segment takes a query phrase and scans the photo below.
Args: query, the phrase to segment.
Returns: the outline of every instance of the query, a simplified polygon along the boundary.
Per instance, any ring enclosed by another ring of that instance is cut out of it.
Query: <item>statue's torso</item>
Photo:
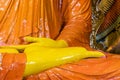
[[[63,16],[60,14],[61,10],[61,0],[6,0],[2,1],[4,0],[0,1],[0,41],[1,43],[14,44],[19,44],[21,43],[20,38],[26,36],[46,37],[55,39],[58,35],[60,31],[62,22],[61,20],[61,16]]]

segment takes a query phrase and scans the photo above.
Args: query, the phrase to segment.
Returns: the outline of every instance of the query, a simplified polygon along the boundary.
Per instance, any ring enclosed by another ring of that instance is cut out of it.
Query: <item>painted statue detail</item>
[[[119,4],[120,6],[119,0],[93,0],[93,17],[92,15],[93,23],[93,31],[92,35],[95,35],[91,38],[93,38],[92,42],[96,48],[101,49],[103,50],[112,52],[117,53],[119,52],[120,54],[118,47],[119,47],[118,44],[120,44],[120,39],[119,41],[120,33],[120,8]],[[118,45],[115,47],[113,46]]]
[[[34,0],[0,0],[0,79],[3,80],[60,80],[100,80],[102,79],[107,80],[111,80],[116,79],[120,80],[120,55],[112,54],[107,53],[98,51],[90,47],[90,33],[92,32],[91,13],[91,0]],[[113,19],[117,20],[117,16],[119,12],[119,0],[94,0],[93,4],[93,17],[92,15],[93,23],[93,36],[92,34],[93,43],[98,44],[96,43],[102,40],[94,37],[101,35],[101,33],[108,29],[108,26],[101,27],[102,25],[106,25],[110,24],[110,27],[113,23]],[[117,14],[114,16],[110,14],[116,13]],[[108,20],[108,23],[104,22]],[[99,46],[103,46],[100,43]],[[115,10],[114,6],[117,7]],[[113,11],[112,9],[113,6]],[[118,29],[120,28],[115,28]]]

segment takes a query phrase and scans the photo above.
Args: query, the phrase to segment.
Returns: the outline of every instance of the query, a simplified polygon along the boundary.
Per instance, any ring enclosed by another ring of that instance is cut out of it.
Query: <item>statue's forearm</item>
[[[71,1],[67,3],[67,7],[65,11],[66,11],[64,15],[65,23],[66,24],[60,34],[57,39],[62,39],[66,41],[69,45],[70,46],[77,46],[88,47],[90,43],[89,41],[90,41],[89,37],[92,30],[91,25],[91,0],[88,0],[84,2],[85,1],[79,0],[69,0]],[[64,4],[64,0],[63,0],[63,2]],[[76,5],[78,6],[75,6]]]

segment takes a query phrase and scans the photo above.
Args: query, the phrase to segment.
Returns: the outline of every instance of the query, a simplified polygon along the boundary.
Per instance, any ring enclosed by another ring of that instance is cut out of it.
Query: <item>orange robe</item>
[[[91,25],[91,4],[90,0],[85,1],[85,2],[82,0],[46,0],[14,0],[16,1],[8,0],[3,0],[5,1],[0,1],[0,40],[1,44],[20,44],[23,42],[19,39],[22,37],[26,36],[30,36],[45,37],[55,39],[63,39],[68,42],[69,45],[72,46],[85,46],[86,44],[89,45],[89,36],[92,30]]]
[[[46,37],[54,39],[61,39],[66,40],[70,47],[71,46],[81,46],[85,47],[89,49],[89,37],[92,30],[91,25],[91,4],[90,0],[46,0],[48,1],[42,0],[5,0],[1,0],[0,3],[0,39],[1,45],[6,44],[22,44],[20,38],[28,35],[33,36],[42,37]],[[102,80],[110,80],[108,79],[120,80],[120,56],[116,55],[108,54],[106,58],[94,58],[81,60],[78,62],[66,64],[56,67],[53,68],[37,74],[31,75],[23,79],[28,80],[95,80],[93,79]],[[21,80],[23,77],[24,69],[26,60],[26,56],[23,54],[14,54],[16,55],[10,54],[5,54],[2,59],[2,63],[0,71],[0,79],[3,80]]]

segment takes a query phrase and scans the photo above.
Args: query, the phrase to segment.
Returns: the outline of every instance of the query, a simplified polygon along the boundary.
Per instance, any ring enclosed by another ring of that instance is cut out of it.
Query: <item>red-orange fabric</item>
[[[0,67],[0,80],[22,80],[25,67],[26,59],[26,55],[24,54],[3,54],[2,63],[2,65]]]
[[[65,26],[61,32],[58,38],[58,39],[62,39],[68,42],[69,46],[81,46],[85,47],[89,46],[90,40],[90,34],[92,30],[91,25],[91,0],[84,1],[82,0],[63,0],[63,5],[64,5],[62,9],[64,11],[62,11],[64,19],[65,25]]]
[[[9,1],[8,2],[7,8],[6,6],[1,6],[6,9],[2,11],[1,11],[0,15],[4,15],[4,18],[0,16],[1,23],[0,24],[0,36],[1,42],[9,44],[20,44],[20,42],[19,38],[22,36],[30,35],[31,36],[44,37],[48,37],[54,39],[61,39],[66,40],[70,47],[71,46],[82,46],[88,48],[89,48],[89,36],[91,32],[91,0],[48,0],[51,5],[48,6],[50,7],[43,7],[42,5],[38,5],[38,2],[47,6],[48,2],[42,2],[46,0],[14,0],[16,1],[10,0],[2,0],[0,3],[4,4],[6,4],[1,2]],[[118,55],[108,54],[106,58],[93,58],[89,59],[81,60],[78,62],[67,64],[50,69],[40,73],[31,75],[25,78],[25,80],[95,80],[93,79],[102,80],[107,80],[111,79],[116,80],[120,80],[120,56]],[[25,69],[26,56],[23,54],[14,54],[16,55],[8,54],[4,54],[3,57],[1,69],[0,74],[0,79],[3,80],[21,80],[23,77],[24,67]],[[53,9],[48,9],[47,13],[44,13],[47,11],[42,9],[50,8],[51,7]],[[14,6],[18,5],[19,2],[19,7],[14,7]],[[54,8],[52,2],[58,4],[54,4]],[[12,7],[11,10],[8,6]],[[60,1],[64,1],[62,3],[62,5]],[[48,14],[48,13],[52,13],[53,14]],[[27,5],[27,7],[23,7]],[[56,11],[59,10],[58,12]]]

